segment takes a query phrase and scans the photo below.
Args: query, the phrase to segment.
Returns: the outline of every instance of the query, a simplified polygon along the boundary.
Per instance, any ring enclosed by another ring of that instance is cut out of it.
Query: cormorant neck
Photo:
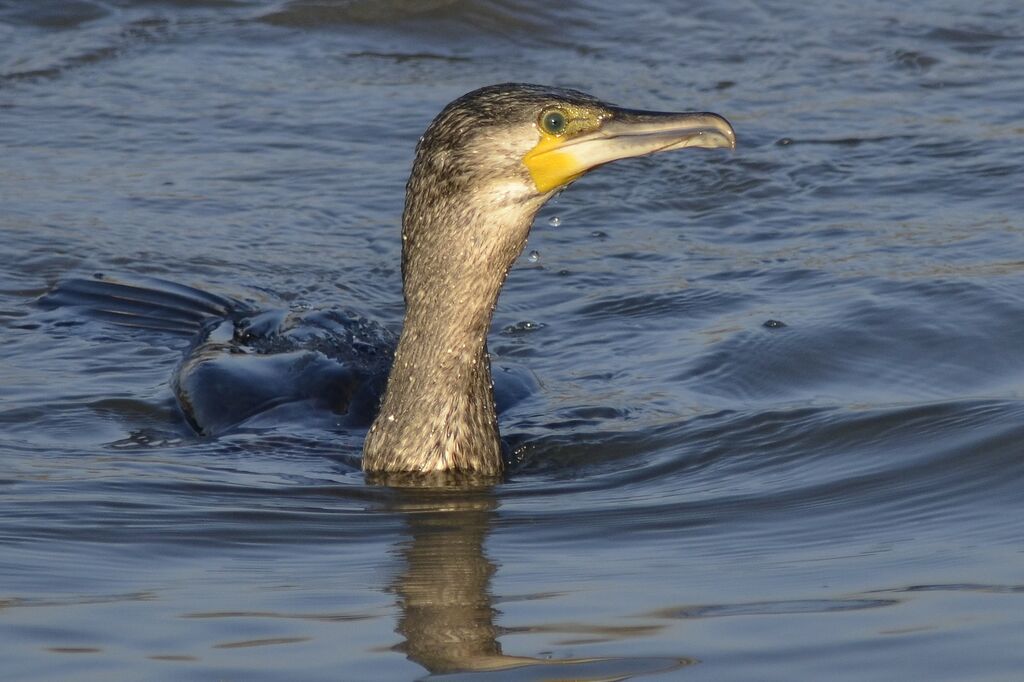
[[[482,191],[452,193],[439,202],[422,206],[422,192],[415,191],[415,171],[409,187],[403,223],[403,281],[406,305],[405,319],[381,408],[364,445],[364,469],[371,471],[463,471],[497,475],[502,471],[501,446],[498,432],[486,338],[499,294],[509,269],[524,247],[532,220],[542,201],[526,196],[519,200]]]

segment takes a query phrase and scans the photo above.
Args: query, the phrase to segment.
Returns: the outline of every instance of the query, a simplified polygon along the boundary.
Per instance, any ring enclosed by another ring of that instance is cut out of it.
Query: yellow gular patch
[[[542,135],[541,141],[529,152],[524,157],[523,162],[529,171],[538,191],[542,193],[548,192],[572,181],[584,173],[587,169],[581,168],[572,154],[567,151],[558,150],[564,143],[564,139],[547,135]]]
[[[566,143],[579,134],[589,132],[599,127],[603,116],[602,112],[583,109],[576,107],[564,107],[559,109],[566,117],[566,126],[565,131],[557,135],[546,132],[538,125],[539,143],[524,155],[523,162],[530,173],[538,191],[545,194],[576,179],[589,169],[585,164],[575,157],[570,146],[564,149]]]

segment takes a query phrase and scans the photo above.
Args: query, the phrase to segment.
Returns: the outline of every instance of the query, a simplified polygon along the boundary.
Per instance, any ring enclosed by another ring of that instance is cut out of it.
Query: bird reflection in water
[[[405,488],[398,491],[396,506],[404,515],[410,537],[403,545],[401,552],[406,566],[394,585],[401,611],[397,630],[406,640],[400,648],[411,659],[433,673],[494,669],[527,663],[532,659],[502,656],[489,582],[496,569],[482,548],[498,503],[488,490],[460,490]]]
[[[678,657],[596,658],[549,659],[504,654],[498,638],[504,629],[495,624],[497,615],[490,583],[498,568],[487,556],[484,546],[499,505],[496,496],[487,485],[463,479],[446,487],[396,487],[388,508],[403,515],[408,534],[398,547],[404,566],[392,585],[400,612],[396,630],[405,640],[394,648],[434,675],[488,671],[501,678],[500,671],[516,670],[514,679],[551,679],[552,675],[582,680],[611,680],[676,669],[695,662],[691,659]]]

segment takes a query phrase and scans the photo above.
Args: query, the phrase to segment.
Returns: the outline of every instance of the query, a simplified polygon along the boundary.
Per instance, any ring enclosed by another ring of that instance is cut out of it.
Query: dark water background
[[[0,3],[0,654],[3,680],[404,680],[432,674],[504,680],[563,678],[738,680],[1021,680],[1024,653],[1024,10],[1018,1],[902,3],[708,2],[358,1],[6,1]],[[346,305],[395,327],[401,321],[398,226],[404,183],[416,137],[445,102],[476,86],[510,79],[573,86],[627,107],[716,110],[732,120],[741,139],[735,154],[686,152],[616,164],[583,179],[544,211],[499,303],[490,347],[498,364],[536,374],[538,392],[501,415],[502,431],[518,448],[507,482],[486,493],[402,492],[367,485],[356,466],[362,434],[339,432],[329,414],[274,414],[214,440],[193,437],[174,408],[168,381],[186,342],[40,311],[32,301],[71,275],[145,273],[268,304]]]

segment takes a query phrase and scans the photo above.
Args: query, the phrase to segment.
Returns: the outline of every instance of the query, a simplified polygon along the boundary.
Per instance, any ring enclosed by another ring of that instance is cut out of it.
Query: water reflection
[[[433,673],[494,669],[526,664],[534,659],[503,656],[499,642],[490,585],[496,567],[483,550],[498,503],[489,489],[466,486],[437,489],[399,488],[393,507],[404,515],[409,534],[399,549],[406,565],[393,586],[401,611],[397,630],[406,640],[400,648],[411,659]]]
[[[498,635],[505,631],[496,624],[496,611],[490,583],[498,568],[485,553],[485,542],[498,512],[499,501],[488,484],[463,481],[440,488],[397,488],[388,508],[403,515],[408,533],[397,545],[404,564],[390,589],[396,594],[400,613],[396,630],[405,640],[395,648],[434,675],[518,669],[514,679],[546,679],[553,674],[570,674],[578,680],[623,679],[640,674],[668,671],[695,662],[691,659],[671,657],[546,659],[503,654]]]

